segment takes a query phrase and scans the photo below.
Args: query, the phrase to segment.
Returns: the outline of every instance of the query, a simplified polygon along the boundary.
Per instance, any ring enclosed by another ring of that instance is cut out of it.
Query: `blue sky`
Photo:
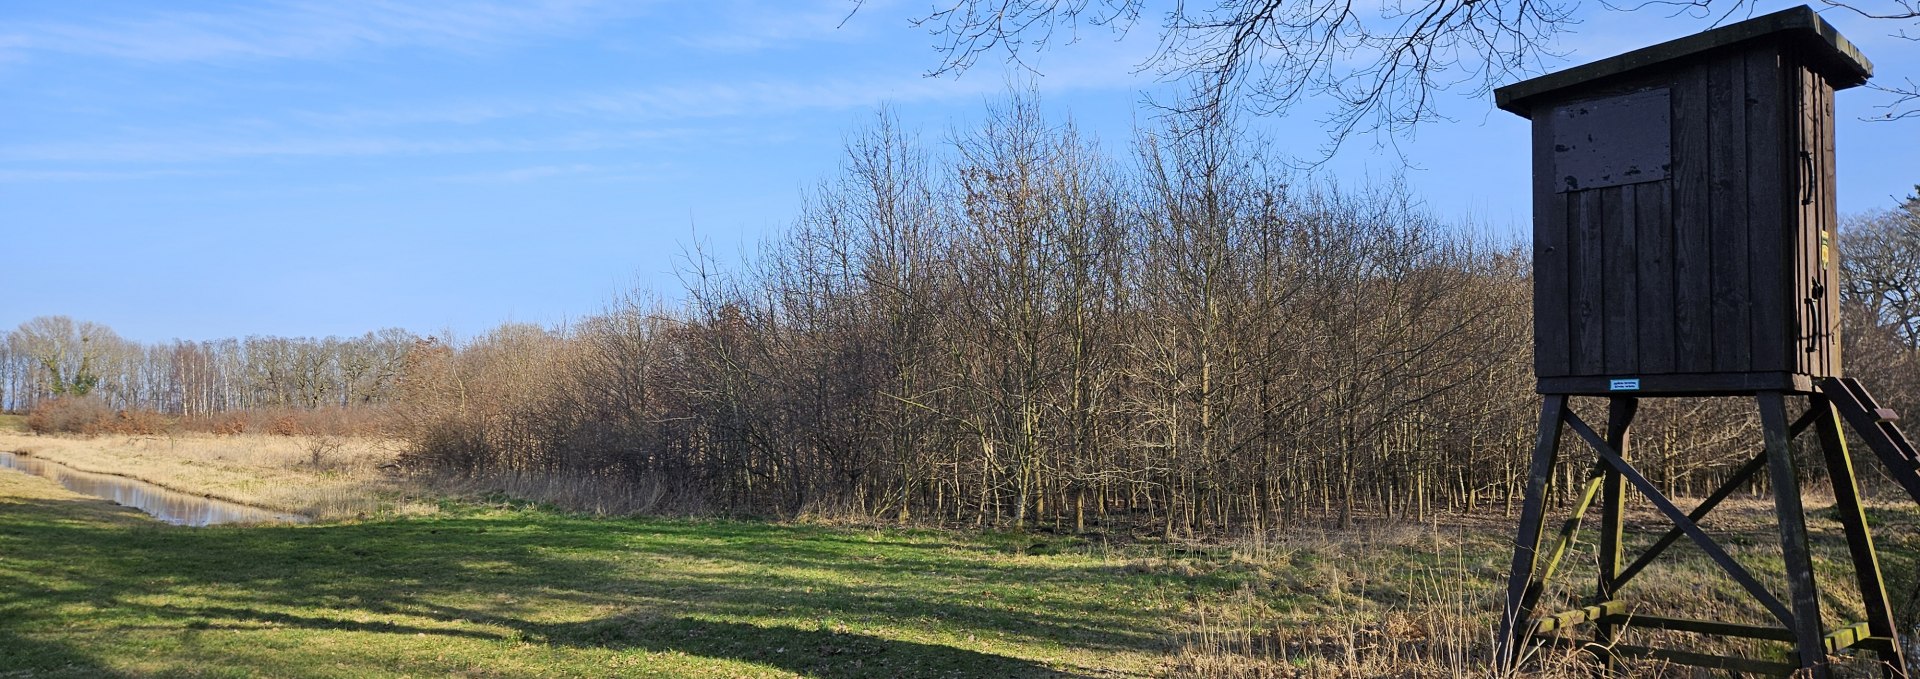
[[[1155,47],[1151,29],[1117,40],[1099,29],[1034,57],[1027,72],[988,58],[960,77],[923,78],[938,61],[933,38],[908,24],[925,3],[872,1],[849,19],[847,0],[668,2],[558,2],[7,3],[0,13],[0,234],[7,250],[0,328],[48,313],[106,323],[132,339],[351,334],[386,326],[470,335],[509,320],[550,324],[593,313],[617,292],[639,287],[673,291],[675,262],[695,239],[732,258],[790,222],[806,186],[834,170],[842,139],[887,103],[930,143],[970,124],[1013,83],[1031,84],[1054,114],[1072,119],[1121,154],[1135,124],[1152,124],[1139,98],[1171,90],[1133,68]],[[1478,97],[1456,92],[1440,105],[1451,121],[1429,124],[1391,150],[1357,139],[1322,169],[1326,177],[1350,185],[1401,173],[1439,214],[1518,235],[1528,214],[1526,124]],[[1884,96],[1856,89],[1840,95],[1840,207],[1847,213],[1889,206],[1920,180],[1920,123],[1862,123]],[[1560,43],[1564,67],[1706,28],[1711,20],[1597,11]],[[1920,45],[1886,36],[1894,27],[1827,12],[1889,78],[1920,77]],[[1281,148],[1311,154],[1325,139],[1305,110],[1289,118],[1248,120]]]

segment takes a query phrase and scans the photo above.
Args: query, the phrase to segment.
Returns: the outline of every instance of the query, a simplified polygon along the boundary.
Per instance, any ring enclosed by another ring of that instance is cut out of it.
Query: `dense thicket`
[[[1121,517],[1171,534],[1261,527],[1308,517],[1345,520],[1358,511],[1417,515],[1437,509],[1509,508],[1533,434],[1528,252],[1435,220],[1399,185],[1355,190],[1295,181],[1229,126],[1180,124],[1177,135],[1143,134],[1123,160],[1021,99],[994,110],[982,126],[929,147],[885,115],[849,141],[842,170],[815,188],[791,230],[763,247],[750,266],[720,267],[697,255],[684,272],[686,303],[674,309],[636,297],[563,332],[509,325],[464,346],[414,354],[400,388],[415,464],[453,470],[583,474],[666,487],[677,501],[708,510],[759,513],[841,512],[975,524],[1084,526]],[[1636,453],[1653,477],[1681,492],[1705,490],[1757,440],[1747,402],[1704,400],[1649,408]]]

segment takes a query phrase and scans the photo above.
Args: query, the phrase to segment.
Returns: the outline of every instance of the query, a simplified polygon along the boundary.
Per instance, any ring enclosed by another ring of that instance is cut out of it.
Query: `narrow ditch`
[[[308,517],[180,492],[128,477],[77,470],[57,462],[9,452],[0,452],[0,468],[53,479],[69,490],[97,497],[144,512],[163,522],[175,525],[198,527],[222,524],[307,523],[311,521]]]

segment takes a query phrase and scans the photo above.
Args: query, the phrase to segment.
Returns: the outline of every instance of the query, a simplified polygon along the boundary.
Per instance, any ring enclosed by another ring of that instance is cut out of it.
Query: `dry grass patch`
[[[399,451],[400,442],[384,439],[319,436],[215,435],[65,437],[0,432],[0,449],[58,462],[79,470],[125,476],[184,492],[310,516],[322,520],[354,517],[391,508],[405,499],[408,488],[390,473],[390,466]]]
[[[420,486],[438,495],[461,501],[486,502],[503,498],[546,505],[560,510],[598,516],[659,515],[699,515],[698,507],[673,497],[662,482],[644,482],[580,474],[499,471],[468,474],[425,473],[410,477]]]
[[[1228,593],[1189,600],[1171,675],[1230,678],[1487,676],[1511,546],[1511,525],[1483,518],[1458,517],[1433,525],[1398,523],[1346,531],[1297,531],[1262,540],[1174,549],[1132,558],[1126,571],[1233,587]],[[1635,613],[1729,622],[1768,623],[1764,611],[1691,544],[1678,545],[1628,586],[1621,597]],[[1897,616],[1912,630],[1920,602],[1920,515],[1909,503],[1875,504],[1870,512]],[[1744,498],[1725,504],[1708,523],[1708,531],[1775,592],[1786,590],[1771,502]],[[1809,521],[1823,610],[1830,627],[1863,619],[1842,536],[1827,499],[1809,494]],[[1581,606],[1597,576],[1591,526],[1572,550],[1541,603],[1543,614]],[[1625,643],[1778,660],[1786,659],[1785,644],[1738,641],[1648,630],[1630,630]],[[1572,649],[1534,648],[1522,677],[1592,677],[1592,663]],[[1630,558],[1649,546],[1663,527],[1650,515],[1636,511],[1628,540]],[[1627,676],[1672,677],[1722,676],[1644,660],[1631,664]],[[1846,657],[1840,676],[1873,676],[1871,653]],[[1583,639],[1591,628],[1576,630]]]

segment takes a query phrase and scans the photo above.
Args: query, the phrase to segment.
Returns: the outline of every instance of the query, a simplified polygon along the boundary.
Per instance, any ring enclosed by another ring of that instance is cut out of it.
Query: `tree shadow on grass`
[[[115,679],[124,675],[114,672],[82,652],[65,644],[38,639],[29,639],[0,629],[0,677],[31,677],[35,679]],[[26,668],[21,671],[10,671],[6,668]]]
[[[1002,603],[982,588],[1110,580],[1114,575],[1094,567],[986,561],[964,548],[945,555],[917,544],[862,544],[816,529],[770,525],[636,520],[592,520],[541,513],[468,515],[324,525],[185,529],[155,525],[94,501],[0,498],[0,640],[20,635],[51,639],[76,621],[65,608],[88,607],[87,633],[167,635],[168,630],[227,633],[274,628],[429,636],[483,643],[533,640],[571,648],[639,649],[758,663],[816,677],[967,676],[1052,677],[1077,676],[1036,661],[949,646],[891,639],[803,621],[847,620],[859,627],[911,628],[936,619],[952,633],[1002,640],[1011,647],[1064,647],[1096,652],[1155,649],[1164,633],[1117,602],[1084,600]],[[86,660],[83,648],[69,656],[0,657],[0,678],[15,669],[40,674]],[[576,622],[545,622],[555,606],[631,612]],[[669,613],[635,613],[636,603]],[[867,560],[888,547],[895,550],[884,560]]]
[[[1063,678],[1085,676],[1061,671],[1033,661],[939,645],[917,643],[825,629],[807,629],[637,614],[615,616],[583,622],[531,626],[527,631],[555,644],[664,652],[674,651],[710,658],[724,658],[766,665],[821,679],[905,677],[954,677]]]

